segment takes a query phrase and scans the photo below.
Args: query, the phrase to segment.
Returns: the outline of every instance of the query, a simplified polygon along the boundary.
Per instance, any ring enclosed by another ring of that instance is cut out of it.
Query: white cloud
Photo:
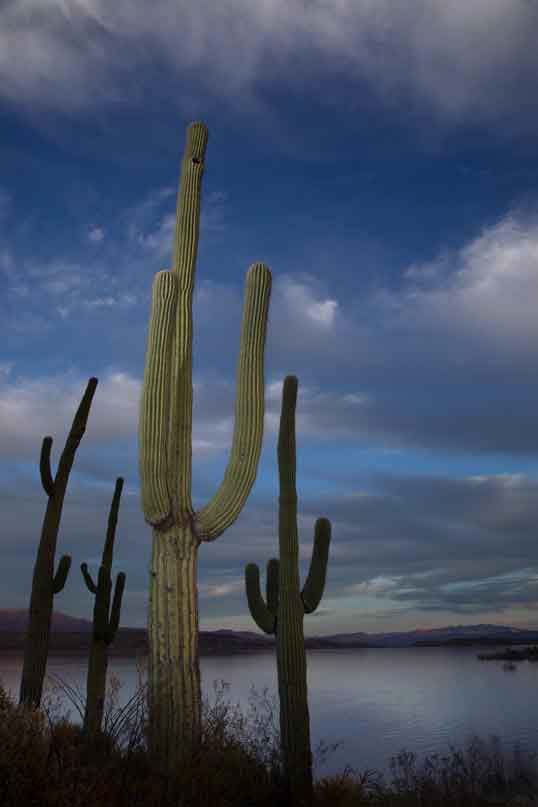
[[[357,584],[352,584],[346,587],[347,593],[360,594],[371,594],[377,596],[382,596],[398,587],[400,578],[380,575],[376,577]]]
[[[282,296],[284,297],[287,307],[300,317],[309,320],[317,327],[330,330],[334,323],[338,310],[338,302],[334,300],[314,300],[311,292],[305,284],[296,282],[290,278],[282,281]]]
[[[461,339],[462,335],[476,346],[507,356],[527,356],[532,353],[538,338],[538,324],[535,301],[538,297],[538,213],[527,213],[512,211],[496,223],[483,229],[481,233],[449,259],[446,254],[426,265],[425,274],[428,280],[426,287],[420,288],[424,276],[415,264],[406,276],[410,283],[402,296],[384,291],[377,294],[377,302],[399,320],[399,324],[412,323],[410,327],[420,332],[441,333]]]
[[[452,253],[440,249],[440,258],[427,264],[427,280],[417,264],[405,275],[403,291],[384,290],[362,295],[359,304],[337,288],[299,271],[292,274],[274,272],[267,342],[278,365],[285,368],[279,379],[266,375],[266,435],[278,434],[284,374],[296,374],[300,381],[296,419],[298,434],[326,440],[350,437],[380,441],[384,450],[400,449],[399,435],[409,442],[431,439],[446,430],[450,417],[422,421],[425,430],[421,434],[417,419],[405,413],[394,398],[393,406],[383,402],[362,368],[373,362],[388,379],[392,367],[423,374],[462,360],[474,368],[502,356],[510,366],[534,364],[538,326],[532,302],[538,298],[538,216],[513,210]],[[37,264],[11,261],[8,294],[27,292],[27,302],[8,321],[9,333],[31,339],[58,325],[58,318],[67,319],[85,310],[105,318],[140,301],[149,304],[149,292],[127,284],[120,268],[113,275],[94,265],[62,258]],[[0,450],[7,455],[33,457],[44,434],[70,423],[86,384],[85,379],[10,379],[0,384]],[[235,372],[230,384],[208,373],[195,384],[194,446],[198,455],[215,455],[230,447],[234,426]],[[203,340],[211,323],[211,343],[238,346],[244,290],[204,280],[195,291],[196,319]],[[96,395],[95,413],[99,413],[109,389],[115,385],[123,398],[122,415],[95,415],[91,422],[100,424],[95,440],[105,434],[132,440],[136,434],[138,381],[125,373],[111,379],[106,372]],[[159,206],[171,199],[167,189],[156,192],[134,209],[134,220],[141,233],[149,233],[147,209],[163,216]],[[317,386],[315,377],[340,366],[353,386],[332,394]],[[125,242],[108,238],[106,265],[117,266],[110,256],[122,255],[130,277],[136,252],[122,250]],[[116,332],[129,351],[133,332],[131,327]],[[455,432],[463,442],[471,440],[459,422]],[[45,307],[47,320],[41,314],[44,292],[51,307]],[[212,366],[207,354],[199,352],[196,359]],[[122,226],[127,233],[131,210],[127,212]],[[33,407],[43,418],[28,415]]]
[[[199,592],[201,596],[210,599],[216,599],[223,598],[231,594],[240,593],[244,591],[245,584],[243,578],[236,578],[226,583],[215,584],[207,583],[200,583],[198,586]]]
[[[306,86],[317,87],[320,79],[345,75],[347,80],[366,80],[382,101],[393,104],[413,96],[447,122],[496,118],[501,125],[517,124],[523,104],[531,105],[538,68],[538,54],[533,42],[538,20],[537,4],[520,0],[474,0],[466,5],[458,0],[420,0],[399,4],[389,0],[333,0],[305,4],[303,0],[270,0],[254,3],[243,0],[215,3],[203,0],[193,3],[182,0],[156,0],[149,15],[143,0],[117,0],[113,5],[102,0],[49,0],[45,9],[39,0],[21,0],[3,5],[0,14],[0,92],[13,103],[36,111],[46,108],[78,113],[118,101],[142,104],[144,96],[140,82],[152,61],[167,67],[174,100],[189,116],[196,100],[204,97],[223,98],[247,116],[268,111],[256,89],[271,75],[274,84],[304,92]],[[190,76],[184,96],[176,76]]]
[[[129,240],[149,251],[162,260],[171,260],[172,248],[174,240],[176,216],[175,197],[173,201],[169,198],[175,191],[169,187],[151,192],[146,199],[131,208],[126,214],[128,220],[127,233]],[[228,199],[228,193],[221,191],[214,191],[204,198],[200,218],[200,233],[224,230],[225,203]],[[169,208],[168,212],[163,212],[162,207],[165,203]]]

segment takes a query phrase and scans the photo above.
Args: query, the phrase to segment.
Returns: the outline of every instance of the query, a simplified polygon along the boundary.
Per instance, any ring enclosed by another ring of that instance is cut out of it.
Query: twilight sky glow
[[[116,477],[124,477],[112,573],[127,573],[120,626],[146,626],[151,538],[139,502],[137,424],[153,276],[170,265],[176,194],[186,126],[199,119],[209,127],[193,310],[193,504],[198,509],[213,495],[224,473],[232,438],[237,360],[246,271],[257,260],[269,264],[273,280],[266,345],[264,442],[256,482],[239,520],[214,543],[201,545],[199,556],[200,627],[258,630],[247,609],[244,565],[259,563],[264,589],[266,562],[278,553],[278,471],[276,450],[283,378],[292,373],[300,379],[296,415],[298,518],[302,582],[307,574],[316,518],[329,517],[333,528],[326,588],[319,610],[304,620],[305,635],[488,623],[536,628],[538,597],[538,79],[538,3],[531,0],[411,0],[400,4],[385,0],[222,0],[154,0],[150,10],[144,0],[48,0],[20,0],[0,6],[0,506],[2,514],[1,608],[28,608],[34,560],[46,504],[38,469],[42,438],[51,434],[53,474],[89,377],[100,379],[67,489],[56,555],[72,554],[73,562],[64,590],[54,598],[54,610],[91,620],[94,600],[84,584],[79,565],[85,561],[96,579]]]

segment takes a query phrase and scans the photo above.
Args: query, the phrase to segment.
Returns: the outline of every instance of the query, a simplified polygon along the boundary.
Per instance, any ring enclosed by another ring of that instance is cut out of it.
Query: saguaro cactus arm
[[[85,562],[81,564],[81,570],[88,589],[91,593],[96,594],[97,592],[97,587],[94,583],[88,570],[87,565]]]
[[[40,472],[42,485],[48,497],[52,497],[54,493],[54,483],[51,471],[50,456],[53,439],[50,435],[43,438],[40,460]]]
[[[252,265],[247,274],[245,298],[237,376],[234,433],[230,456],[222,483],[211,501],[196,514],[201,541],[212,541],[224,532],[238,518],[255,480],[262,445],[264,413],[264,350],[271,285],[271,272],[262,262]]]
[[[172,509],[172,481],[168,473],[170,384],[172,372],[171,355],[177,296],[177,276],[170,272],[162,271],[156,274],[153,284],[151,312],[143,387],[140,408],[139,431],[139,471],[141,482],[142,507],[146,521],[156,528],[165,529],[173,524]]]
[[[245,579],[248,604],[251,615],[261,630],[268,634],[275,634],[276,630],[276,613],[272,612],[265,603],[261,594],[260,586],[259,569],[257,564],[251,563],[245,567]]]
[[[309,572],[301,593],[305,613],[307,614],[315,611],[321,600],[323,593],[325,584],[328,559],[328,554],[331,537],[331,524],[329,520],[325,518],[321,518],[316,521],[315,527],[314,546]]]
[[[62,590],[65,584],[72,560],[70,556],[66,555],[61,557],[57,570],[52,582],[52,588],[53,594],[55,594]]]

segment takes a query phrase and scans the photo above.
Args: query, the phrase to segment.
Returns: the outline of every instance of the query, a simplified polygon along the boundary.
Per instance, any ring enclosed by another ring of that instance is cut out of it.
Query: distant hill
[[[336,650],[381,647],[398,647],[488,645],[507,645],[538,643],[538,631],[487,624],[479,624],[431,629],[420,629],[404,632],[368,633],[362,632],[305,638],[305,648]],[[214,631],[200,631],[199,647],[201,655],[230,654],[261,651],[272,652],[276,639],[261,632],[222,629]],[[91,620],[76,618],[53,610],[51,625],[50,652],[84,654],[88,652],[91,640],[92,624]],[[0,651],[22,651],[28,620],[28,609],[0,609]],[[147,632],[145,628],[124,628],[120,626],[114,642],[109,649],[110,655],[134,656],[147,653]]]
[[[498,643],[507,644],[516,644],[536,641],[538,637],[538,630],[531,630],[488,624],[479,624],[475,625],[462,625],[431,629],[417,629],[405,632],[391,632],[371,634],[361,633],[341,634],[322,637],[339,647],[353,647],[366,645],[370,647],[397,647],[484,644]]]

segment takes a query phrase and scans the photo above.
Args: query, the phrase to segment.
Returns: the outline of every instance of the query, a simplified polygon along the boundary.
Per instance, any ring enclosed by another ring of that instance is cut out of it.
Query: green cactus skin
[[[196,121],[188,127],[180,174],[172,271],[160,271],[155,275],[139,420],[139,466],[142,510],[153,531],[148,618],[148,699],[149,704],[148,745],[155,767],[172,774],[189,761],[201,738],[201,695],[198,642],[197,555],[200,542],[215,540],[238,518],[255,480],[262,442],[264,419],[264,349],[271,284],[271,271],[262,262],[251,265],[247,274],[238,366],[234,432],[231,452],[223,480],[214,497],[196,513],[191,502],[192,420],[192,300],[199,233],[201,187],[208,133],[206,125]]]
[[[71,557],[65,555],[61,557],[56,573],[53,577],[54,559],[63,503],[69,476],[78,446],[84,434],[94,393],[98,382],[97,378],[90,378],[81,402],[76,413],[59,462],[56,477],[52,478],[50,456],[53,439],[49,435],[43,439],[40,461],[40,472],[42,484],[48,499],[33,576],[28,625],[25,641],[23,668],[21,681],[19,703],[38,708],[40,704],[47,660],[53,603],[53,596],[63,589],[71,563]]]
[[[303,615],[316,611],[324,590],[331,532],[330,520],[319,518],[315,525],[314,548],[307,580],[301,592],[298,566],[299,554],[297,519],[295,420],[298,382],[296,376],[287,376],[284,381],[278,448],[278,458],[280,485],[279,512],[279,543],[280,561],[274,557],[267,563],[267,606],[264,602],[260,590],[259,567],[255,564],[248,564],[245,569],[246,592],[251,615],[259,627],[266,633],[276,635],[276,642],[280,713],[281,744],[284,758],[284,774],[294,805],[311,805],[313,796],[312,767],[307,690],[306,657],[304,645]]]
[[[104,705],[108,659],[108,647],[114,640],[119,623],[121,603],[126,577],[122,571],[117,575],[111,613],[109,618],[111,587],[111,573],[113,550],[120,500],[124,480],[118,476],[109,515],[107,533],[102,559],[98,574],[98,583],[95,585],[87,569],[87,563],[81,563],[81,570],[88,589],[95,594],[92,643],[90,651],[87,679],[87,694],[83,730],[89,736],[93,736],[101,730]]]

